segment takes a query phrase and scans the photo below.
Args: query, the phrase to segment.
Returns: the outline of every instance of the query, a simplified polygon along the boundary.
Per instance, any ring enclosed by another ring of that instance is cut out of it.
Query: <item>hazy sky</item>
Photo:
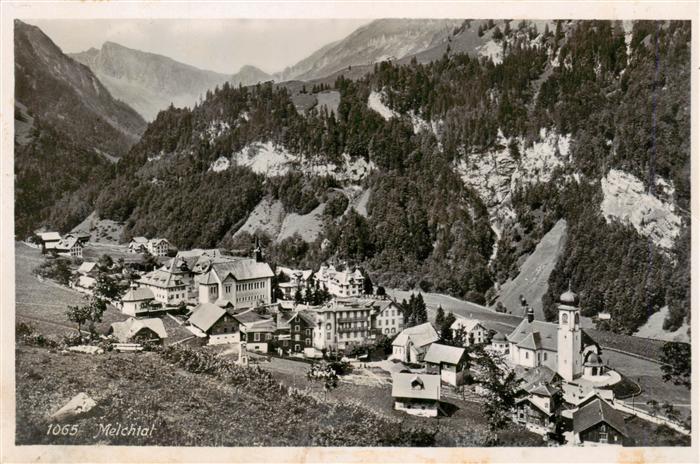
[[[246,64],[254,65],[269,73],[278,71],[301,60],[322,46],[345,37],[358,27],[371,21],[370,19],[350,19],[324,20],[306,19],[214,19],[180,20],[166,19],[144,20],[118,20],[110,19],[72,20],[54,19],[50,20],[26,20],[26,22],[38,26],[66,53],[83,51],[91,47],[100,48],[105,41],[112,41],[127,47],[164,55],[179,61],[204,69],[233,74]]]

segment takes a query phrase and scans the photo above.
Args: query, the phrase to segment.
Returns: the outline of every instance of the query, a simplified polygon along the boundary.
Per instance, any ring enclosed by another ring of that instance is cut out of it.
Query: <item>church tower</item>
[[[579,298],[569,287],[569,290],[560,296],[560,303],[558,307],[558,343],[557,347],[558,355],[558,372],[564,380],[571,381],[582,374],[582,337],[580,325],[580,319]]]

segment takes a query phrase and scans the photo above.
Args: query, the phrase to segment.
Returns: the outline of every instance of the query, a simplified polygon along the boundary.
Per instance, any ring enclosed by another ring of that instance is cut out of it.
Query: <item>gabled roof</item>
[[[226,310],[212,303],[201,303],[193,309],[193,313],[188,320],[188,322],[206,333],[223,315],[228,314]]]
[[[543,365],[526,370],[521,376],[522,388],[528,391],[538,384],[552,384],[556,382],[560,375],[548,367]],[[520,372],[519,365],[516,368],[516,373]]]
[[[577,434],[603,422],[611,426],[627,438],[628,434],[624,421],[624,417],[622,413],[616,410],[600,397],[583,406],[573,413],[573,423],[574,433]]]
[[[65,238],[60,240],[56,245],[56,249],[70,250],[71,249],[75,246],[77,245],[81,247],[84,246],[78,241],[77,237],[71,236]]]
[[[427,399],[439,401],[440,397],[440,389],[441,381],[439,375],[418,374],[410,373],[394,373],[392,376],[392,397],[397,398],[404,398]]]
[[[260,320],[246,323],[242,324],[245,332],[273,332],[276,330],[277,326],[274,320],[270,319],[262,319]]]
[[[163,242],[167,243],[165,244],[169,244],[169,243],[166,239],[162,238],[155,238],[148,241],[148,243],[152,246],[156,246]]]
[[[426,322],[426,323],[416,326],[404,329],[395,339],[392,344],[395,346],[405,346],[409,340],[417,347],[422,347],[439,340],[439,336],[430,322]]]
[[[433,363],[437,364],[442,363],[446,363],[458,365],[465,352],[465,348],[462,348],[434,343],[430,345],[424,359],[425,362]]]
[[[144,237],[133,237],[131,243],[141,244],[145,245],[148,243],[148,239]]]
[[[60,233],[56,232],[45,232],[40,234],[39,234],[42,241],[57,241],[61,239]]]
[[[529,323],[527,319],[523,319],[519,325],[507,336],[508,341],[517,344],[519,347],[521,342],[524,342],[523,348],[534,349],[542,349],[550,351],[557,351],[557,332],[558,328],[557,324],[535,320]],[[538,333],[538,337],[529,337],[534,333]]]
[[[122,302],[129,301],[127,302],[136,301],[141,301],[150,300],[154,299],[154,295],[150,289],[143,287],[138,287],[134,288],[130,288],[127,292],[122,298]]]
[[[516,345],[520,348],[535,350],[538,350],[543,348],[541,341],[541,337],[539,332],[534,332],[527,335]]]
[[[213,262],[211,270],[217,274],[218,278],[222,281],[226,279],[228,275],[232,275],[236,281],[240,281],[252,279],[267,278],[273,277],[274,273],[268,264],[263,262],[258,262],[254,259],[248,258],[241,258],[222,262]]]
[[[267,320],[272,320],[259,315],[253,308],[248,310],[234,314],[235,318],[242,324],[247,325],[255,323],[260,321]]]
[[[78,273],[83,274],[87,274],[91,272],[96,268],[97,264],[98,263],[85,261],[81,264],[77,270]]]
[[[541,383],[534,385],[530,388],[529,393],[532,394],[547,397],[551,397],[555,395],[557,391],[557,389],[548,384]]]
[[[141,277],[140,282],[146,285],[151,285],[163,288],[170,288],[185,285],[180,275],[174,273],[167,269],[161,268],[162,269],[157,269]]]
[[[470,333],[473,330],[478,326],[485,330],[484,326],[480,322],[479,320],[470,318],[466,318],[457,316],[455,322],[449,327],[453,330],[457,330],[462,327],[466,333]]]
[[[127,342],[141,330],[147,328],[153,331],[161,339],[168,337],[167,332],[161,319],[155,318],[140,319],[130,318],[128,320],[121,322],[116,322],[111,325],[112,332],[120,342]]]

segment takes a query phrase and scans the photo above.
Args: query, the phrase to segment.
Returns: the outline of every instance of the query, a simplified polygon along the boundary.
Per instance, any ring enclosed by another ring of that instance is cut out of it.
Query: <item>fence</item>
[[[614,399],[611,405],[617,410],[631,414],[632,414],[645,420],[660,425],[665,425],[675,430],[684,435],[688,436],[690,435],[690,431],[680,424],[667,418],[656,415],[652,415],[640,409],[631,406],[621,401]]]

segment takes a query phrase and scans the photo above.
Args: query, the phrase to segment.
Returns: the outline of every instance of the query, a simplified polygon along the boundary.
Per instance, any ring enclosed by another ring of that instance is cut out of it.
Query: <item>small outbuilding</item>
[[[162,344],[164,339],[168,337],[167,332],[161,319],[155,318],[138,319],[130,318],[128,320],[111,324],[109,333],[117,338],[120,343],[153,343]]]
[[[441,383],[439,375],[418,374],[410,373],[396,373],[392,375],[392,396],[394,399],[394,408],[409,414],[426,417],[437,417],[439,413],[440,405]]]
[[[615,409],[603,399],[597,396],[593,396],[573,413],[573,426],[574,436],[577,443],[595,443],[617,445],[622,445],[624,441],[628,439],[628,433],[624,421],[623,413]]]

